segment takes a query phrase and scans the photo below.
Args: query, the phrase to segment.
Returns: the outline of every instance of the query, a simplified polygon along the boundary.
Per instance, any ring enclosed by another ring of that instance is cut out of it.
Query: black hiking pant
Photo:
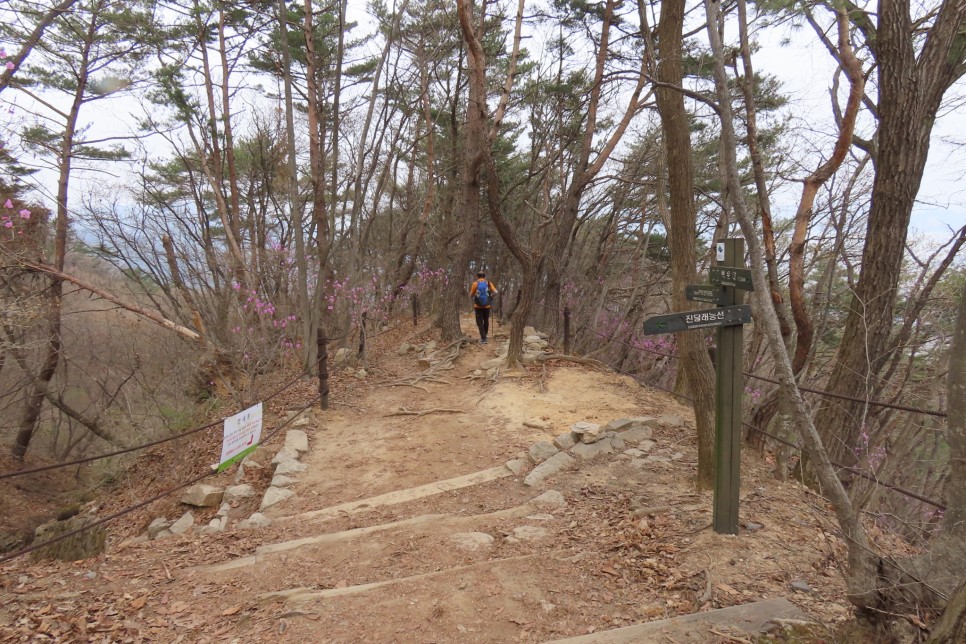
[[[475,308],[476,322],[480,335],[481,340],[486,340],[489,330],[490,308]]]

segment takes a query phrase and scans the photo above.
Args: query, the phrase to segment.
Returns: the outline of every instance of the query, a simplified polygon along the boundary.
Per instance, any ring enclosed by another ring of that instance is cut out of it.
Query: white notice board
[[[260,440],[262,427],[262,402],[233,416],[224,419],[224,428],[222,448],[218,471],[222,471],[254,450],[258,445]]]

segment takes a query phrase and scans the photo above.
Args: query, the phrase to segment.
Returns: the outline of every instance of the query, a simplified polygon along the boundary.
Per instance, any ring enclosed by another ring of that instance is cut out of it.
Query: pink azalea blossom
[[[10,62],[7,62],[6,65],[6,69],[9,70],[13,70],[15,67],[14,63]]]
[[[13,226],[13,222],[9,221],[7,221],[4,223],[4,227],[7,228],[12,228]]]
[[[19,214],[22,219],[29,219],[31,215],[31,211],[26,209],[19,210]]]
[[[12,200],[9,199],[8,198],[4,204],[4,207],[8,209],[12,209],[13,207],[13,205]]]

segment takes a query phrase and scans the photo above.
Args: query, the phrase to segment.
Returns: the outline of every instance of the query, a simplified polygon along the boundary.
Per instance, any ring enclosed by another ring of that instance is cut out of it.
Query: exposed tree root
[[[419,417],[435,413],[465,413],[466,410],[442,408],[435,408],[424,410],[409,410],[405,408],[401,408],[397,411],[385,415],[382,417],[405,416],[414,416]]]
[[[610,369],[607,365],[597,359],[558,354],[548,354],[544,353],[537,356],[536,360],[539,362],[545,362],[553,360],[572,362],[579,364],[596,366]]]

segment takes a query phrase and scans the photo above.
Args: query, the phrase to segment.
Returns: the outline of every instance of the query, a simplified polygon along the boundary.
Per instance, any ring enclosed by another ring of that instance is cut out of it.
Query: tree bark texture
[[[959,644],[966,641],[966,580],[964,580],[948,603],[939,621],[933,628],[929,638],[926,644]]]
[[[46,353],[38,373],[29,387],[15,440],[11,450],[13,457],[22,462],[36,429],[45,397],[60,361],[62,345],[61,337],[63,280],[55,275],[51,275],[51,286],[45,291],[44,300],[47,325]],[[99,13],[95,8],[87,26],[85,46],[78,67],[77,85],[61,143],[58,162],[59,168],[57,200],[57,213],[55,225],[53,266],[57,272],[62,273],[65,267],[68,227],[68,207],[69,187],[74,141],[80,109],[83,103],[89,77],[89,59],[99,20]]]
[[[851,145],[856,122],[864,94],[865,84],[861,63],[853,53],[848,18],[844,8],[838,8],[835,13],[838,32],[838,60],[848,79],[850,88],[845,111],[839,127],[839,132],[831,157],[804,180],[802,195],[796,212],[794,229],[789,251],[789,292],[791,308],[797,331],[795,349],[792,366],[796,376],[802,372],[811,352],[814,335],[814,325],[808,312],[805,291],[805,257],[807,234],[811,223],[814,201],[821,186],[838,170],[845,158]]]
[[[912,209],[919,190],[929,146],[930,133],[945,91],[961,75],[966,39],[960,32],[966,13],[966,4],[960,0],[944,0],[917,60],[908,0],[897,0],[879,4],[878,27],[871,42],[878,67],[878,157],[861,263],[862,269],[851,303],[840,347],[826,387],[833,392],[861,399],[875,396],[882,387],[877,375],[890,356],[886,350],[893,322],[896,293]],[[840,401],[822,407],[815,419],[833,459],[845,465],[856,465],[859,442],[867,411],[865,403]]]
[[[690,120],[685,108],[683,95],[667,87],[657,87],[656,94],[668,163],[670,202],[670,238],[672,285],[672,306],[675,311],[683,311],[694,307],[685,299],[685,286],[694,282],[696,257],[696,209],[694,201],[692,151],[689,126]],[[698,488],[710,488],[714,481],[714,414],[715,384],[714,371],[702,333],[686,332],[675,335],[683,370],[692,396],[698,436]],[[658,80],[679,87],[683,79],[682,42],[685,0],[665,0],[662,4],[660,21],[657,28]]]
[[[773,307],[763,306],[761,310],[763,316],[755,322],[763,326],[768,340],[782,393],[789,404],[794,422],[803,442],[803,448],[815,465],[816,474],[833,506],[848,547],[848,598],[859,610],[874,611],[878,608],[880,597],[877,591],[877,558],[873,554],[858,511],[853,505],[841,482],[836,476],[827,452],[812,421],[810,411],[796,384],[790,357],[784,344],[777,315]],[[709,40],[712,48],[713,71],[717,95],[727,179],[735,196],[735,215],[748,244],[754,285],[759,290],[767,284],[763,246],[744,200],[738,168],[736,139],[729,81],[725,72],[723,44],[716,27],[721,11],[719,0],[705,0]]]
[[[485,74],[485,61],[481,55],[482,49],[475,52],[469,47],[466,52],[468,72],[470,79],[466,112],[466,124],[463,130],[463,153],[460,200],[460,207],[462,223],[462,233],[457,241],[458,246],[455,261],[451,266],[449,283],[441,317],[441,335],[444,342],[452,341],[461,336],[459,313],[465,306],[468,291],[467,272],[477,250],[476,239],[481,228],[480,171],[484,161],[484,117],[486,109],[485,87],[481,83],[473,81],[475,74]],[[460,21],[468,20],[472,23],[472,4],[461,2],[458,7]]]

